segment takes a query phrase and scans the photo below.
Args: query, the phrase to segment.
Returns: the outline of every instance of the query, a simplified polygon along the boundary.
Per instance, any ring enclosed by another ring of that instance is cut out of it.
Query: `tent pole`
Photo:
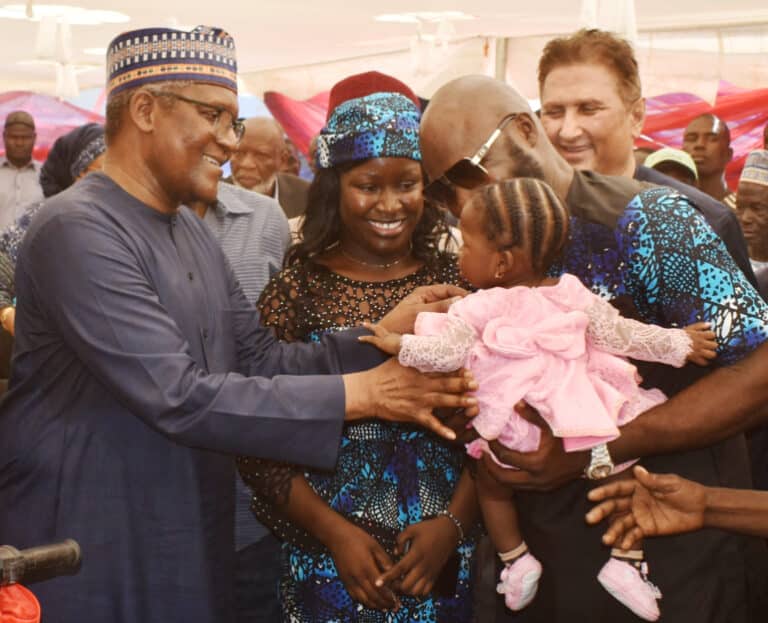
[[[495,78],[504,82],[506,82],[506,77],[508,57],[509,37],[498,37],[495,41]]]

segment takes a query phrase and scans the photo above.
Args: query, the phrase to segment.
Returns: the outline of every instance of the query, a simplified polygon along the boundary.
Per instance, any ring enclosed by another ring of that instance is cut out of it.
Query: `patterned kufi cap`
[[[745,182],[768,186],[768,150],[756,150],[751,152],[747,155],[739,182]]]
[[[237,68],[234,39],[220,28],[199,26],[189,32],[165,28],[152,28],[130,31],[119,35],[112,40],[107,51],[107,90],[109,98],[123,90],[151,83],[172,80],[201,82],[226,87],[237,94]]]
[[[331,106],[326,125],[318,136],[316,157],[318,167],[325,169],[344,163],[382,157],[402,157],[421,162],[418,132],[421,113],[417,98],[409,88],[398,80],[377,72],[368,72],[344,79],[332,89],[330,97]],[[348,99],[342,99],[348,95],[353,96]]]

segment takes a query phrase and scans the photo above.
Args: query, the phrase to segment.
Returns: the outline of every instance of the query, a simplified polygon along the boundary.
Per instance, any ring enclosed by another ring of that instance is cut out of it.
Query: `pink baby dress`
[[[426,371],[451,371],[463,366],[471,370],[480,387],[476,393],[480,413],[470,422],[482,437],[468,445],[468,453],[478,458],[490,440],[498,440],[506,447],[521,451],[534,451],[540,442],[540,429],[515,413],[514,406],[522,399],[538,411],[557,437],[563,437],[566,451],[582,450],[619,437],[619,427],[666,398],[660,390],[640,388],[636,367],[622,357],[663,363],[678,367],[684,366],[692,341],[683,329],[668,329],[623,318],[611,304],[589,291],[576,277],[565,273],[556,285],[532,288],[524,286],[478,291],[454,303],[446,314],[422,313],[416,318],[415,335],[403,335],[399,357],[400,363]]]

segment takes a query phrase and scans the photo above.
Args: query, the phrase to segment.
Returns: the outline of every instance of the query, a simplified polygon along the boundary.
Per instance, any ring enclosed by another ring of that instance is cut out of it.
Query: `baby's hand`
[[[697,365],[704,366],[708,365],[711,360],[715,359],[716,355],[717,343],[715,339],[715,334],[711,330],[711,326],[709,322],[698,322],[683,328],[691,339],[691,351],[686,360]]]
[[[367,322],[363,322],[363,326],[373,332],[374,335],[360,336],[358,339],[359,341],[369,343],[375,346],[384,352],[395,356],[399,354],[401,346],[401,335],[397,333],[391,332],[380,325]]]

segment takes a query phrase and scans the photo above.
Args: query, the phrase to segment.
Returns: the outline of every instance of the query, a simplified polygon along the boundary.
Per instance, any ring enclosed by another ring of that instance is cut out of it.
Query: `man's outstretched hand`
[[[612,516],[611,522],[603,537],[604,543],[626,549],[631,549],[637,541],[645,537],[674,534],[700,529],[704,524],[704,515],[706,508],[706,487],[673,474],[651,474],[641,466],[634,466],[634,478],[616,481],[591,490],[588,495],[589,500],[599,503],[586,516],[587,523],[594,524]]]
[[[353,420],[375,417],[380,419],[419,425],[453,441],[456,437],[454,432],[431,413],[434,408],[464,408],[469,418],[477,413],[476,399],[470,394],[478,387],[470,373],[464,370],[443,374],[423,374],[415,369],[401,366],[394,358],[368,371],[344,375],[346,399],[346,420]]]

